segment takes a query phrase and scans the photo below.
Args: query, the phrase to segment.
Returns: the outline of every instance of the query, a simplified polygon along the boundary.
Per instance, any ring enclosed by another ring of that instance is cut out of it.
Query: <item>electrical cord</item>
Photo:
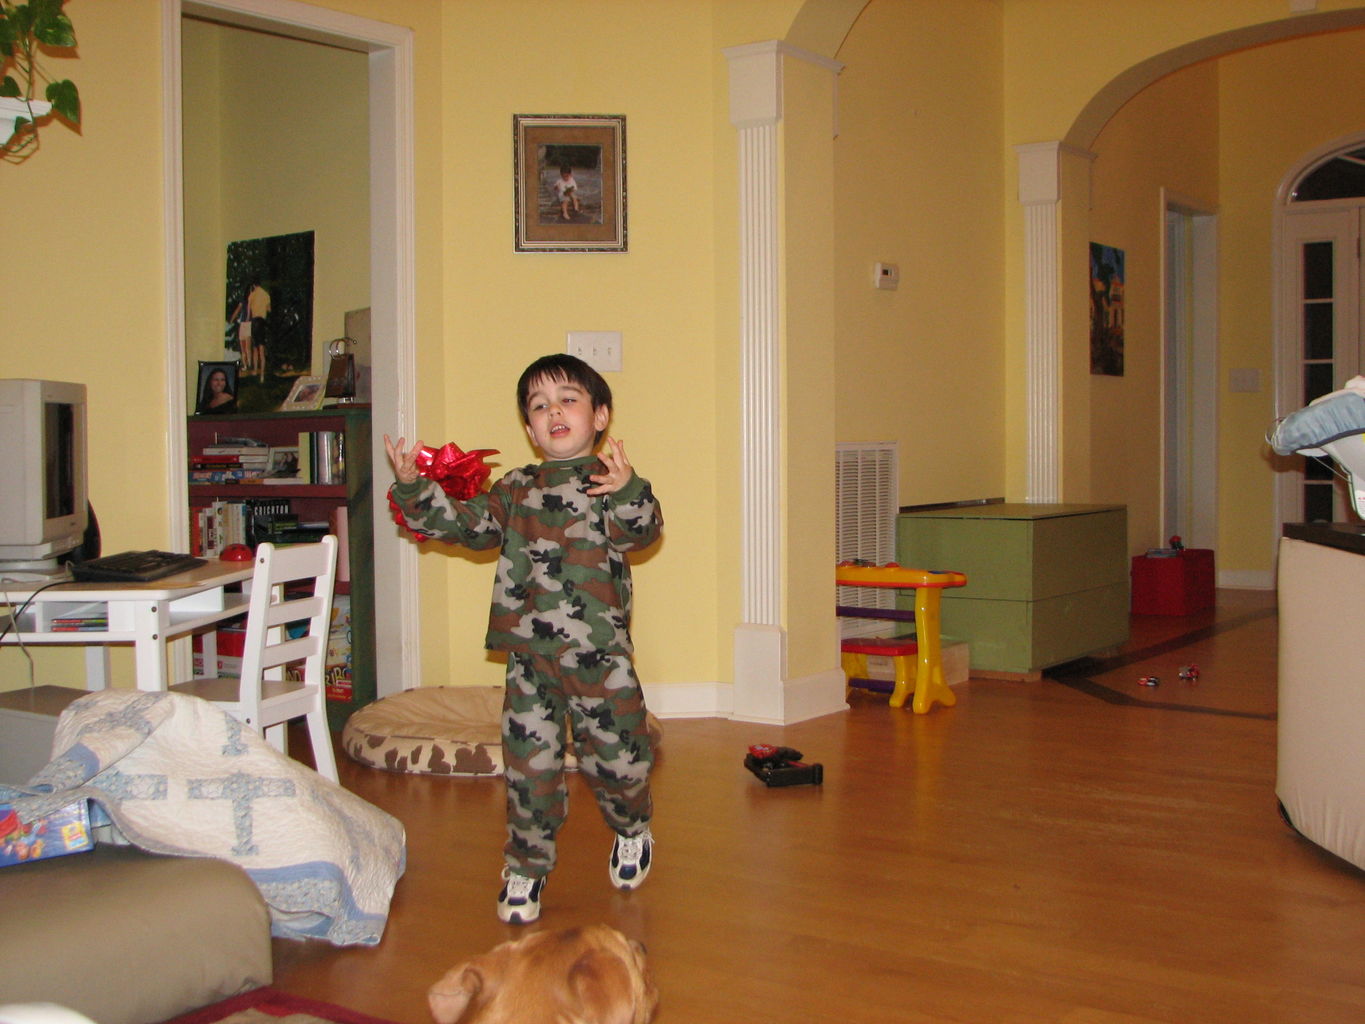
[[[29,592],[28,596],[16,610],[11,602],[8,622],[0,632],[0,644],[11,633],[38,594],[53,587],[70,582],[69,578],[61,578],[34,588],[25,587]],[[35,664],[31,653],[23,642],[21,630],[15,633],[15,644],[24,655],[28,663],[30,690],[36,686]],[[12,585],[18,582],[0,576],[0,602],[8,598],[7,584]]]

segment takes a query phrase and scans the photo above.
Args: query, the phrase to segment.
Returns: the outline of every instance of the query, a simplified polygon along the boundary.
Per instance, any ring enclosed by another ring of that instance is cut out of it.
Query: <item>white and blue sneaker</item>
[[[502,874],[504,885],[499,895],[497,908],[498,916],[503,922],[511,924],[528,924],[537,920],[540,914],[540,897],[546,880],[544,877],[532,878],[514,873],[510,868],[504,867]]]
[[[609,873],[613,885],[623,891],[630,891],[640,887],[651,868],[653,840],[651,832],[647,829],[635,836],[616,835],[609,863]]]

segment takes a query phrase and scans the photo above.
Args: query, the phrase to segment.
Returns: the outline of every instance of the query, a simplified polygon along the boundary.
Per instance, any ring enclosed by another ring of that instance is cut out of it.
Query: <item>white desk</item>
[[[133,645],[138,689],[163,690],[168,687],[167,643],[246,612],[247,594],[226,592],[226,585],[251,579],[254,563],[212,561],[205,565],[149,583],[65,583],[39,591],[31,584],[0,583],[0,607],[9,606],[0,616],[0,631],[18,614],[17,630],[8,631],[0,645],[85,645],[88,690],[102,689],[109,685],[109,645]],[[107,627],[100,629],[56,629],[53,620],[74,616],[92,616],[107,615]],[[216,645],[212,632],[205,635],[205,665],[216,664]]]

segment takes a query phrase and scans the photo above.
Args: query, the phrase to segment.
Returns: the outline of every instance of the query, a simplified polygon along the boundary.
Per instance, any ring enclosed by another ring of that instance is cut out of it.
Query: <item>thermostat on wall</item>
[[[899,269],[897,264],[878,262],[874,264],[874,284],[877,289],[893,290],[897,289],[899,282]]]

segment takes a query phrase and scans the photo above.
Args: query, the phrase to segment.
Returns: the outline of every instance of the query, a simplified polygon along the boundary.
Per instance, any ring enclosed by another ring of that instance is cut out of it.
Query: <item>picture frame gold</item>
[[[625,115],[546,115],[514,114],[513,119],[514,147],[515,245],[516,252],[628,252],[626,186]]]
[[[320,375],[303,375],[296,379],[288,395],[280,407],[282,411],[309,411],[321,408],[325,395],[327,377]]]

